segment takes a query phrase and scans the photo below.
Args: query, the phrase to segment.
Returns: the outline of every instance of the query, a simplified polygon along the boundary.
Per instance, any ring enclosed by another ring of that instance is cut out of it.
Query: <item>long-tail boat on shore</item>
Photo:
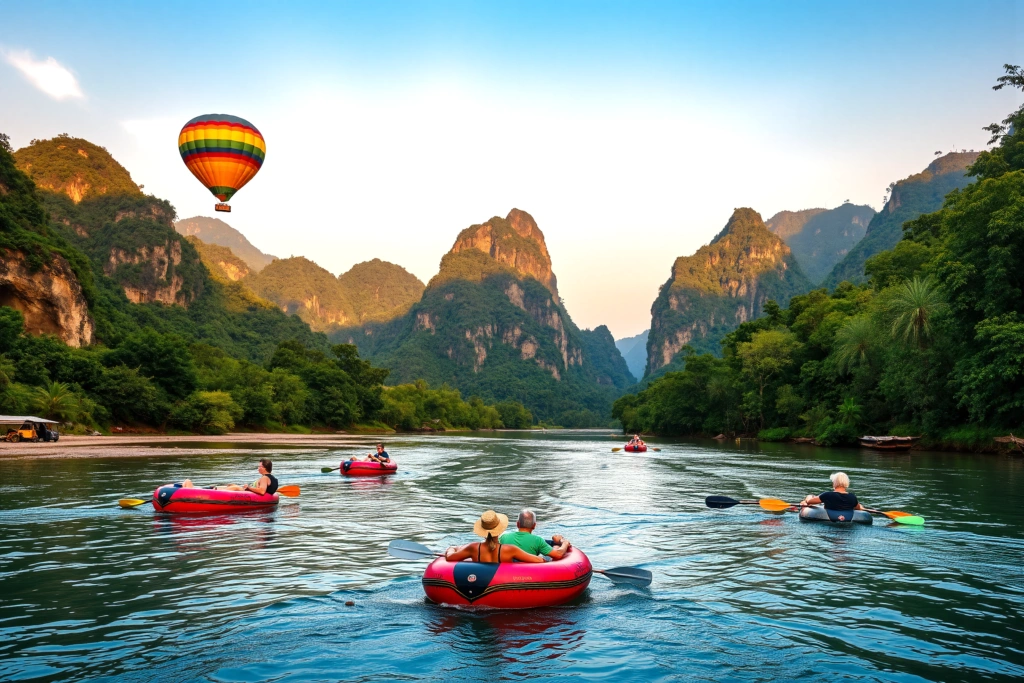
[[[862,436],[858,439],[862,446],[879,450],[896,451],[903,451],[910,450],[914,443],[922,437],[911,436]]]

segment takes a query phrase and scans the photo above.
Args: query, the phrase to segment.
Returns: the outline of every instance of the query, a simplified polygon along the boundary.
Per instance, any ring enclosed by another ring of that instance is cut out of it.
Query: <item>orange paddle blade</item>
[[[759,506],[766,510],[776,512],[785,511],[794,505],[779,499],[759,499]]]
[[[284,496],[289,497],[298,497],[300,494],[300,487],[297,485],[288,485],[279,487],[277,493]]]
[[[881,513],[891,519],[894,519],[898,517],[912,516],[911,513],[900,511],[884,511]]]

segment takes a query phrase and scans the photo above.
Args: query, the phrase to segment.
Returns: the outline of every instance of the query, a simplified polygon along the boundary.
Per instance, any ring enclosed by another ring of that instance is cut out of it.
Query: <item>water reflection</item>
[[[509,612],[495,611],[474,611],[444,608],[432,605],[427,608],[427,634],[432,637],[441,637],[453,649],[471,654],[479,660],[493,663],[504,662],[516,664],[539,664],[541,660],[555,660],[577,649],[583,641],[587,631],[580,626],[580,613],[575,607],[550,608]]]

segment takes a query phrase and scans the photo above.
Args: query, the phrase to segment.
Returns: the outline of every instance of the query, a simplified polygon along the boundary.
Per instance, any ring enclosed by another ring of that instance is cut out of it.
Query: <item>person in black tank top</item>
[[[254,493],[260,495],[271,495],[277,492],[279,484],[277,478],[271,474],[272,468],[272,460],[265,458],[259,461],[258,469],[260,477],[251,484],[245,485],[232,484],[220,486],[208,487],[216,490],[239,491],[245,491]],[[193,482],[189,479],[185,479],[182,485],[185,488],[194,488]]]
[[[827,510],[843,511],[860,510],[864,509],[854,494],[847,491],[850,484],[849,476],[842,472],[836,472],[830,476],[833,486],[833,491],[825,492],[817,496],[809,495],[800,503],[802,507],[821,504]]]

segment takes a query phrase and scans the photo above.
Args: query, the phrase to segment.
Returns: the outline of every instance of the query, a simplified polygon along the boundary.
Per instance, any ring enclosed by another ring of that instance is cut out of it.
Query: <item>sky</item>
[[[1002,119],[1021,103],[1020,91],[990,89],[1005,63],[1024,64],[1024,4],[1018,2],[630,3],[250,3],[212,10],[208,3],[34,2],[7,5],[0,28],[0,128],[17,148],[64,132],[106,147],[146,191],[171,201],[180,218],[213,214],[214,197],[187,171],[176,149],[182,124],[199,114],[226,113],[249,119],[267,139],[267,159],[258,176],[234,197],[232,214],[218,214],[267,254],[308,257],[337,275],[372,257],[398,263],[428,282],[460,230],[517,207],[532,214],[545,235],[566,308],[580,328],[606,324],[617,339],[649,328],[651,305],[677,257],[691,254],[720,231],[735,208],[750,206],[766,219],[778,211],[837,206],[846,200],[879,208],[887,185],[924,169],[938,150],[983,149],[989,136],[981,127]]]

